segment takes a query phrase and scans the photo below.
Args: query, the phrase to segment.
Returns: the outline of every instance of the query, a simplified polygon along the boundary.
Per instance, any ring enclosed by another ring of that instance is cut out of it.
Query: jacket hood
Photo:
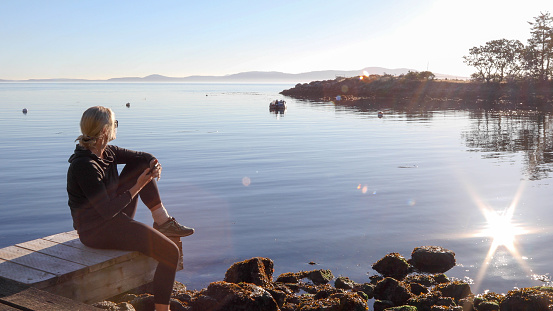
[[[99,163],[102,163],[102,165],[107,165],[113,162],[114,160],[114,156],[112,151],[111,150],[109,144],[107,147],[105,151],[104,152],[104,157],[105,158],[101,159],[91,151],[88,149],[77,144],[74,152],[67,161],[71,164],[74,160],[85,157],[94,160]]]
[[[67,161],[70,163],[74,160],[81,157],[87,157],[91,158],[91,157],[95,156],[91,151],[77,144],[74,152]]]

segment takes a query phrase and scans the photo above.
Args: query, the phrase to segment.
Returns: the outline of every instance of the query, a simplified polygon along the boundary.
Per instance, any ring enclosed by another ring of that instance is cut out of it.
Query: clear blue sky
[[[467,77],[474,71],[463,63],[462,58],[470,48],[495,39],[518,39],[525,43],[529,36],[529,21],[543,12],[553,13],[553,0],[390,0],[384,1],[362,0],[301,0],[167,1],[163,0],[151,1],[19,0],[0,0],[0,79],[63,78],[101,79],[132,76],[139,77],[155,74],[176,77],[195,75],[224,75],[247,71],[277,71],[293,73],[321,70],[354,70],[366,67],[406,68]]]

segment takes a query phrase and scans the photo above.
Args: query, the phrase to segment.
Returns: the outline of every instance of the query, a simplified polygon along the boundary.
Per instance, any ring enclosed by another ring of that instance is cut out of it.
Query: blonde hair
[[[104,136],[104,128],[107,128],[107,140],[108,142],[115,139],[115,130],[114,125],[115,119],[113,111],[109,108],[101,106],[95,106],[87,109],[83,114],[80,123],[81,135],[75,140],[80,145],[88,149],[95,146],[97,140]]]

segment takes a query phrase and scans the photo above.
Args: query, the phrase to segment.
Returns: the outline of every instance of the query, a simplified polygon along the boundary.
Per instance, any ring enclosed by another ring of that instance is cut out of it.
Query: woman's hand
[[[133,199],[138,193],[139,191],[153,179],[156,178],[159,180],[161,175],[161,170],[162,170],[161,166],[156,158],[150,162],[150,167],[144,169],[144,170],[138,178],[136,184],[129,190]]]
[[[161,176],[162,167],[161,166],[157,159],[153,159],[150,163],[150,173],[152,176],[152,178],[157,178],[158,182],[160,180]]]
[[[146,185],[154,178],[150,173],[151,169],[149,168],[145,168],[143,172],[139,176],[134,186],[132,186],[129,190],[132,198],[134,198],[140,191]]]

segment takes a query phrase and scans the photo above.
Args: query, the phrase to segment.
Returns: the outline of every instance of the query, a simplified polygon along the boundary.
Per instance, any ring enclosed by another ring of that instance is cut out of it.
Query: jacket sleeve
[[[74,172],[73,175],[81,190],[87,199],[89,207],[94,209],[105,219],[111,219],[119,213],[130,203],[132,198],[129,191],[126,191],[110,199],[105,185],[102,181],[102,170],[98,168],[96,163],[92,161],[76,161],[72,164]]]
[[[114,154],[117,164],[123,164],[132,163],[135,161],[144,161],[149,164],[155,157],[151,154],[146,152],[136,151],[119,147],[114,145],[109,145],[109,147]]]

